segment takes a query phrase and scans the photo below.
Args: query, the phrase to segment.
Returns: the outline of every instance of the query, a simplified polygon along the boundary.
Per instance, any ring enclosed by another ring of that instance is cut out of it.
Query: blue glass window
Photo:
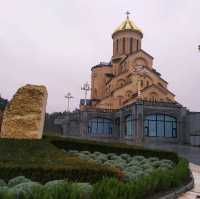
[[[88,123],[88,133],[92,135],[112,135],[112,120],[107,119],[103,118],[93,118],[95,119],[91,119]]]
[[[177,122],[176,118],[167,115],[161,114],[152,114],[154,115],[149,115],[145,117],[144,124],[144,134],[145,136],[156,137],[169,137],[167,138],[173,137],[177,137]]]
[[[149,136],[156,136],[156,121],[152,121],[150,122],[149,123]]]
[[[125,128],[126,126],[125,133],[126,137],[132,137],[134,134],[134,124],[132,115],[130,115],[126,117],[125,122]]]

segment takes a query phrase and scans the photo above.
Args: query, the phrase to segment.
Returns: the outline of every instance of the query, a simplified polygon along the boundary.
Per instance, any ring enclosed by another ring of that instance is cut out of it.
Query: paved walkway
[[[166,150],[173,151],[177,152],[179,155],[184,157],[189,160],[190,164],[190,168],[193,174],[195,185],[193,189],[180,196],[179,199],[200,199],[200,147],[195,147],[183,145],[171,144],[165,144],[149,143],[145,143],[144,146],[153,149],[162,149]]]
[[[187,192],[181,196],[180,195],[179,199],[195,199],[200,198],[200,166],[198,165],[197,165],[190,163],[190,167],[194,177],[195,183],[195,185],[193,189]]]

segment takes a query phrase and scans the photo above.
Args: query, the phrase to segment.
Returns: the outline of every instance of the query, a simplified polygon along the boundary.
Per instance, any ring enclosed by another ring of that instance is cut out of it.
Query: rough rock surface
[[[39,139],[42,137],[45,115],[47,99],[47,90],[45,86],[27,85],[20,88],[14,96],[13,98],[7,106],[4,113],[3,120],[0,137],[4,138],[25,139]]]

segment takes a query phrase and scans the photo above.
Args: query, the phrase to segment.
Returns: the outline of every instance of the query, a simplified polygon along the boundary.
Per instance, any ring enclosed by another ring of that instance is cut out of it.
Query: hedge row
[[[155,193],[158,194],[159,192],[168,191],[183,184],[188,180],[189,172],[188,165],[187,161],[181,158],[180,158],[178,163],[176,167],[174,169],[170,170],[157,170],[151,175],[142,177],[137,180],[132,182],[124,183],[120,182],[115,179],[106,179],[97,183],[94,185],[94,189],[91,196],[91,199],[125,199],[123,198],[130,199],[138,199],[151,198]]]
[[[89,182],[93,183],[100,180],[104,177],[118,177],[119,170],[101,165],[95,163],[82,160],[77,157],[71,157],[67,156],[65,152],[57,148],[51,144],[47,141],[43,140],[16,140],[0,139],[0,178],[1,178],[7,181],[12,178],[23,175],[30,179],[34,181],[38,181],[44,183],[53,180],[66,179],[74,181],[78,181]]]
[[[49,137],[45,138],[48,139],[57,147],[60,148],[67,150],[73,150],[71,149],[82,151],[89,151],[93,152],[98,151],[104,153],[113,153],[120,154],[127,153],[131,155],[141,155],[147,157],[157,157],[161,159],[167,159],[171,160],[176,163],[178,162],[178,158],[177,154],[173,152],[169,152],[160,150],[156,150],[146,149],[142,147],[138,147],[121,143],[107,143],[98,141],[88,140],[84,140],[69,138]]]

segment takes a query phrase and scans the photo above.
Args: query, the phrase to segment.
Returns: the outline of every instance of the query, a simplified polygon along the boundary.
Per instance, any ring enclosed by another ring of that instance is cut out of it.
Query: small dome
[[[128,18],[130,17],[127,17],[125,21],[123,21],[119,27],[115,30],[113,34],[119,31],[128,30],[134,31],[142,33],[142,31],[134,24],[135,23]]]

